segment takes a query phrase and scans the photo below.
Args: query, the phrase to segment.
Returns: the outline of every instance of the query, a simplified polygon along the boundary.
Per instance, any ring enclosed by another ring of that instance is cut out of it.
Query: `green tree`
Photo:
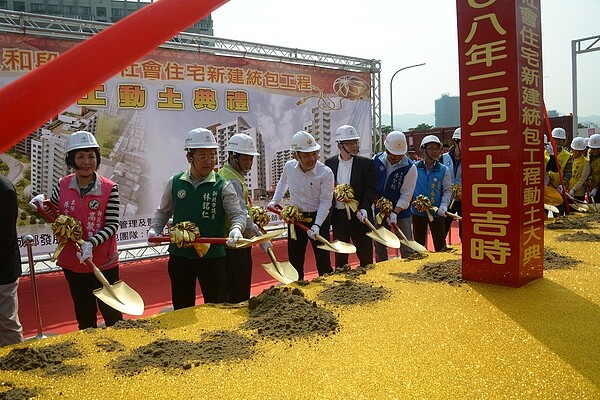
[[[423,131],[430,130],[434,127],[433,126],[426,123],[422,123],[413,128],[409,129],[411,131],[420,131],[425,130]]]
[[[381,126],[381,132],[384,134],[386,134],[392,131],[394,129],[389,125],[385,125]]]

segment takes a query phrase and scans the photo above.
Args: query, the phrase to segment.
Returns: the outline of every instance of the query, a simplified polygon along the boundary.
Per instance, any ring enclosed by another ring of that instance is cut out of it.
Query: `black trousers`
[[[170,255],[168,263],[168,271],[171,283],[172,304],[174,309],[178,309],[195,306],[196,293],[196,280],[199,284],[203,295],[204,303],[222,303],[226,301],[226,290],[225,275],[226,257],[213,258],[207,259],[202,258],[196,259],[191,259]]]
[[[447,210],[450,212],[462,216],[462,202],[460,201],[454,201],[453,205]],[[454,218],[450,217],[446,217],[445,220],[445,237],[447,237],[452,225]],[[462,221],[460,220],[458,221],[459,231],[459,236],[462,240]]]
[[[429,221],[428,217],[425,217],[413,215],[413,226],[414,240],[426,247],[427,226],[430,229],[435,249],[436,252],[441,251],[445,248],[445,217],[434,217],[434,221]]]
[[[307,242],[310,241],[315,256],[317,269],[319,276],[333,272],[331,265],[329,252],[318,248],[321,243],[310,239],[305,231],[297,227],[295,229],[296,239],[291,239],[290,228],[288,225],[288,237],[287,244],[289,260],[290,262],[298,272],[300,281],[304,279],[304,265]],[[329,241],[329,217],[324,221],[320,231],[320,235]],[[316,213],[304,213],[304,217],[310,218],[310,221],[303,223],[310,228],[313,224]]]
[[[350,212],[351,218],[349,221],[345,209],[340,210],[334,208],[331,213],[331,222],[334,240],[338,240],[348,242],[352,241],[357,250],[356,253],[359,259],[360,265],[362,267],[373,263],[373,243],[371,238],[366,235],[370,230],[367,226],[359,221],[354,212]],[[340,268],[348,264],[349,254],[335,253],[335,267]]]
[[[67,269],[63,269],[64,275],[68,284],[73,302],[78,328],[81,330],[89,328],[97,328],[97,312],[100,311],[106,326],[111,326],[123,319],[121,312],[116,310],[97,299],[93,292],[96,289],[102,288],[102,284],[93,273],[79,273],[71,271]],[[119,280],[119,266],[106,270],[102,270],[102,273],[111,285]]]
[[[226,266],[225,270],[226,282],[226,302],[231,303],[239,303],[248,300],[250,296],[252,273],[252,268],[251,247],[238,249],[226,249]]]

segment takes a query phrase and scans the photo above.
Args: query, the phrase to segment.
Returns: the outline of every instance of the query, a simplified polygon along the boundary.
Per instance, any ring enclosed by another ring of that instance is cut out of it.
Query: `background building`
[[[47,15],[109,23],[114,23],[143,7],[155,1],[155,0],[136,1],[126,0],[11,0],[0,0],[0,9]],[[186,30],[188,32],[213,36],[213,22],[210,13],[206,18],[202,19]]]
[[[98,112],[84,107],[72,107],[54,119],[41,127],[31,142],[31,189],[33,194],[44,194],[50,198],[53,187],[62,176],[66,175],[68,171],[65,161],[65,150],[68,135],[79,130],[85,130],[95,135],[97,130],[98,120]]]
[[[447,94],[443,94],[441,98],[435,100],[435,126],[437,127],[460,126],[460,98],[457,96],[451,96]]]
[[[312,121],[306,124],[303,129],[307,132],[309,132],[321,146],[319,153],[319,161],[324,162],[332,153],[332,144],[331,121],[330,112],[317,107],[313,107],[312,110]]]

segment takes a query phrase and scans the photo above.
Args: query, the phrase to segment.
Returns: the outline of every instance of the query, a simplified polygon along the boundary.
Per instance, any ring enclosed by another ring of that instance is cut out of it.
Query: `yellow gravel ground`
[[[393,260],[380,264],[358,279],[363,282],[390,289],[392,293],[388,299],[364,306],[334,306],[318,302],[335,313],[340,323],[339,331],[327,337],[278,341],[259,339],[251,359],[210,363],[183,369],[167,371],[152,369],[130,377],[115,374],[107,365],[116,358],[160,338],[198,341],[202,331],[233,330],[249,338],[251,332],[238,328],[247,318],[247,308],[222,308],[206,306],[159,315],[161,329],[157,331],[138,329],[106,329],[68,334],[22,344],[15,347],[42,346],[71,341],[85,355],[66,363],[87,366],[86,372],[69,376],[45,376],[42,371],[0,371],[0,398],[10,389],[35,389],[42,399],[429,399],[600,399],[600,244],[595,242],[556,242],[556,237],[572,231],[546,229],[546,246],[560,254],[581,260],[582,264],[572,268],[546,271],[544,277],[517,289],[478,283],[464,283],[454,286],[441,282],[414,282],[390,274],[394,272],[416,272],[422,264],[460,258],[460,247],[456,253],[432,254],[425,259],[409,261]],[[125,346],[121,352],[107,352],[97,346],[98,340],[112,338]],[[317,283],[302,288],[308,298],[316,300],[324,285]],[[14,347],[0,349],[0,358],[5,357]],[[341,277],[331,275],[324,282],[332,283]],[[591,233],[600,233],[598,224]]]

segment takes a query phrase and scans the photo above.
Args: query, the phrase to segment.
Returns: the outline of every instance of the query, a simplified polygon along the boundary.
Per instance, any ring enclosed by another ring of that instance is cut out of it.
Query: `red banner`
[[[462,191],[464,222],[462,271],[464,279],[517,287],[542,276],[544,252],[543,243],[543,223],[545,216],[543,205],[543,182],[544,174],[543,153],[542,72],[540,0],[457,0],[463,162]]]

